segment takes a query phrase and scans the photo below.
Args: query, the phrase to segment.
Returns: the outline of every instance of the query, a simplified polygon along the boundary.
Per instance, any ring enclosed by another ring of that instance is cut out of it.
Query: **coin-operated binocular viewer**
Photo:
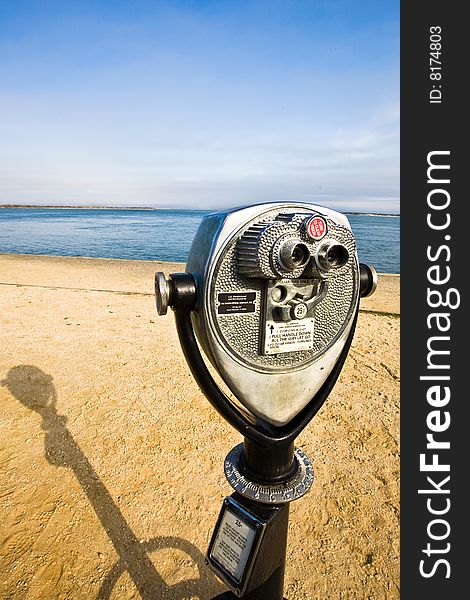
[[[203,220],[192,244],[185,273],[172,274],[167,281],[162,273],[156,273],[156,297],[158,313],[165,314],[169,305],[173,308],[180,342],[193,376],[208,399],[224,418],[244,436],[244,441],[229,452],[224,463],[225,476],[235,492],[224,501],[207,553],[207,563],[231,590],[219,597],[258,600],[282,600],[288,521],[289,503],[307,493],[313,483],[313,468],[308,456],[294,445],[294,440],[320,408],[333,388],[346,358],[354,333],[360,297],[370,295],[375,289],[377,281],[375,269],[358,263],[355,239],[346,217],[335,211],[305,203],[270,203],[207,215]],[[201,349],[231,391],[225,394],[215,382],[201,353]]]

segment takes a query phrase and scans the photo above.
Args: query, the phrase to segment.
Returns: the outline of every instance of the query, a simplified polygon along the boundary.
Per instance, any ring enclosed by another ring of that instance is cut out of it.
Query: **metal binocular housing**
[[[193,241],[184,274],[171,274],[168,282],[162,273],[156,273],[157,309],[163,315],[170,305],[174,310],[181,344],[193,374],[208,398],[230,423],[242,433],[257,439],[270,438],[273,443],[295,437],[319,409],[338,377],[354,333],[360,297],[374,292],[377,280],[374,268],[359,265],[354,235],[346,217],[336,211],[306,203],[275,202],[214,213],[204,217]],[[200,353],[200,348],[227,385],[232,394],[223,393],[215,383]]]

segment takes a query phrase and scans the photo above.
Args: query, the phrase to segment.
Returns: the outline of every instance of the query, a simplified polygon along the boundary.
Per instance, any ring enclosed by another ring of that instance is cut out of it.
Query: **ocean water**
[[[185,262],[195,233],[204,215],[212,211],[174,210],[61,209],[35,208],[0,208],[0,253],[13,253],[151,260]],[[400,218],[396,216],[347,215],[355,233],[360,261],[374,265],[379,273],[399,273],[399,240]]]

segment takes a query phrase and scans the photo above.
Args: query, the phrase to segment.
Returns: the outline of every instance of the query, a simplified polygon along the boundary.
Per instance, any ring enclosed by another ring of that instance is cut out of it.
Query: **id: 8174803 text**
[[[429,102],[432,104],[440,104],[442,101],[442,64],[441,60],[442,48],[442,30],[441,26],[431,26],[429,29],[429,78],[433,84],[429,94]]]

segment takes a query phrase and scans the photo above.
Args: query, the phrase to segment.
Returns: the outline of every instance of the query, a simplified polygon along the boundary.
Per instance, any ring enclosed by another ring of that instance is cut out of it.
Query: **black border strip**
[[[466,175],[468,112],[463,105],[466,100],[468,26],[463,15],[464,3],[426,1],[401,3],[401,335],[401,561],[402,599],[424,598],[428,600],[466,597],[467,563],[466,540],[468,533],[466,485],[467,481],[468,395],[463,379],[470,329],[466,315],[466,295],[464,287],[468,279],[470,253],[467,249],[468,196],[463,188]],[[429,449],[427,434],[434,434],[434,439],[450,444],[449,448]],[[449,470],[425,470],[434,459],[441,465],[449,465]],[[448,170],[436,168],[427,173],[430,163],[450,166]],[[447,386],[450,394],[449,401],[438,406]],[[434,313],[442,313],[441,317],[429,317]],[[454,308],[444,305],[447,298]],[[438,348],[446,353],[432,354]],[[438,433],[434,431],[439,425],[444,429]],[[425,456],[420,469],[420,454]],[[426,379],[431,376],[450,379]],[[430,207],[441,202],[442,208]]]

